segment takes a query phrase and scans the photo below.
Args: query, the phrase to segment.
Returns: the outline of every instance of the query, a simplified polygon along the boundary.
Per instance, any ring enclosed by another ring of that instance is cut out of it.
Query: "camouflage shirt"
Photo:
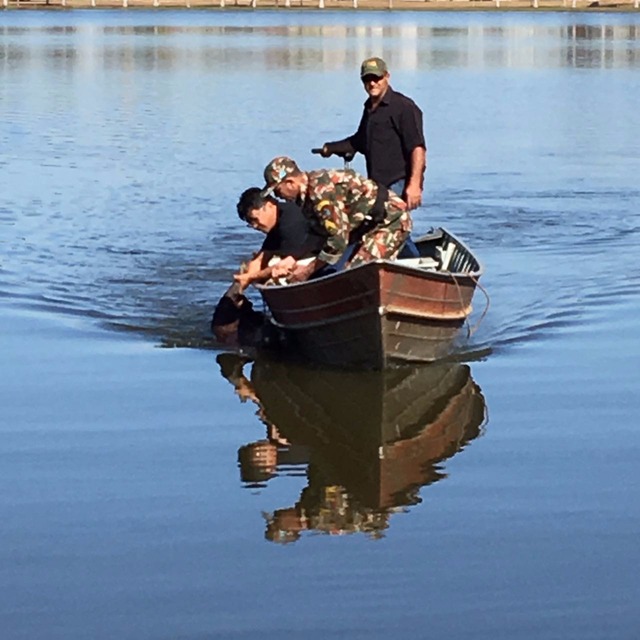
[[[363,223],[374,205],[378,191],[377,184],[352,170],[317,170],[306,173],[307,181],[301,195],[301,203],[304,213],[309,219],[318,221],[326,234],[327,238],[318,258],[329,264],[335,264],[348,246],[350,233]],[[400,197],[391,192],[385,207],[386,215],[382,225],[390,223],[402,216],[406,206]]]

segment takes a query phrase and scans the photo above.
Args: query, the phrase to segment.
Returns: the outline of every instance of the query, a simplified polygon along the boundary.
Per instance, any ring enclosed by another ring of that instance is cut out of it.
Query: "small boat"
[[[303,358],[322,364],[341,367],[383,369],[394,363],[435,361],[449,355],[462,326],[472,312],[471,301],[483,271],[481,264],[461,241],[444,229],[438,228],[415,240],[419,257],[375,261],[305,282],[285,285],[259,285],[258,288],[269,311],[269,320],[284,337],[288,349]]]

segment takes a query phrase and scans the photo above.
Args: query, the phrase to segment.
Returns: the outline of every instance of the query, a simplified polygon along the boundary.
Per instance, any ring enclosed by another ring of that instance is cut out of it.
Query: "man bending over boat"
[[[275,194],[279,197],[299,204],[306,218],[321,225],[325,234],[325,241],[319,254],[308,264],[297,262],[287,273],[290,282],[306,280],[320,269],[328,265],[335,265],[347,258],[347,269],[377,259],[395,259],[410,233],[412,225],[406,203],[400,197],[383,186],[349,169],[339,170],[320,170],[303,172],[291,158],[281,156],[273,159],[264,170],[266,184],[263,195]],[[350,254],[345,255],[349,248]]]
[[[303,215],[299,206],[292,202],[278,202],[269,195],[263,195],[262,190],[256,187],[252,187],[243,192],[237,204],[238,216],[251,227],[267,235],[257,254],[245,265],[244,270],[233,277],[240,286],[240,293],[253,282],[267,282],[271,278],[286,274],[298,261],[311,258],[319,253],[325,242],[324,234],[321,227],[314,225]]]

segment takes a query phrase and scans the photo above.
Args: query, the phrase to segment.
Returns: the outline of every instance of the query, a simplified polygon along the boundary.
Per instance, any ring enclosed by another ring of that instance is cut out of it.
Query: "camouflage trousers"
[[[389,202],[386,206],[387,214],[384,221],[365,233],[362,237],[355,253],[346,268],[355,266],[378,259],[394,259],[397,255],[409,236],[412,228],[412,220],[409,212],[400,209]]]

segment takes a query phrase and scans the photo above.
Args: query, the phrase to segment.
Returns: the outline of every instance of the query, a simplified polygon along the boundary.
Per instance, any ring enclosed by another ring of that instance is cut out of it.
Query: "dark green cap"
[[[384,60],[378,57],[367,58],[362,64],[360,71],[360,76],[362,78],[368,75],[373,75],[377,77],[382,77],[388,73],[388,67]]]

